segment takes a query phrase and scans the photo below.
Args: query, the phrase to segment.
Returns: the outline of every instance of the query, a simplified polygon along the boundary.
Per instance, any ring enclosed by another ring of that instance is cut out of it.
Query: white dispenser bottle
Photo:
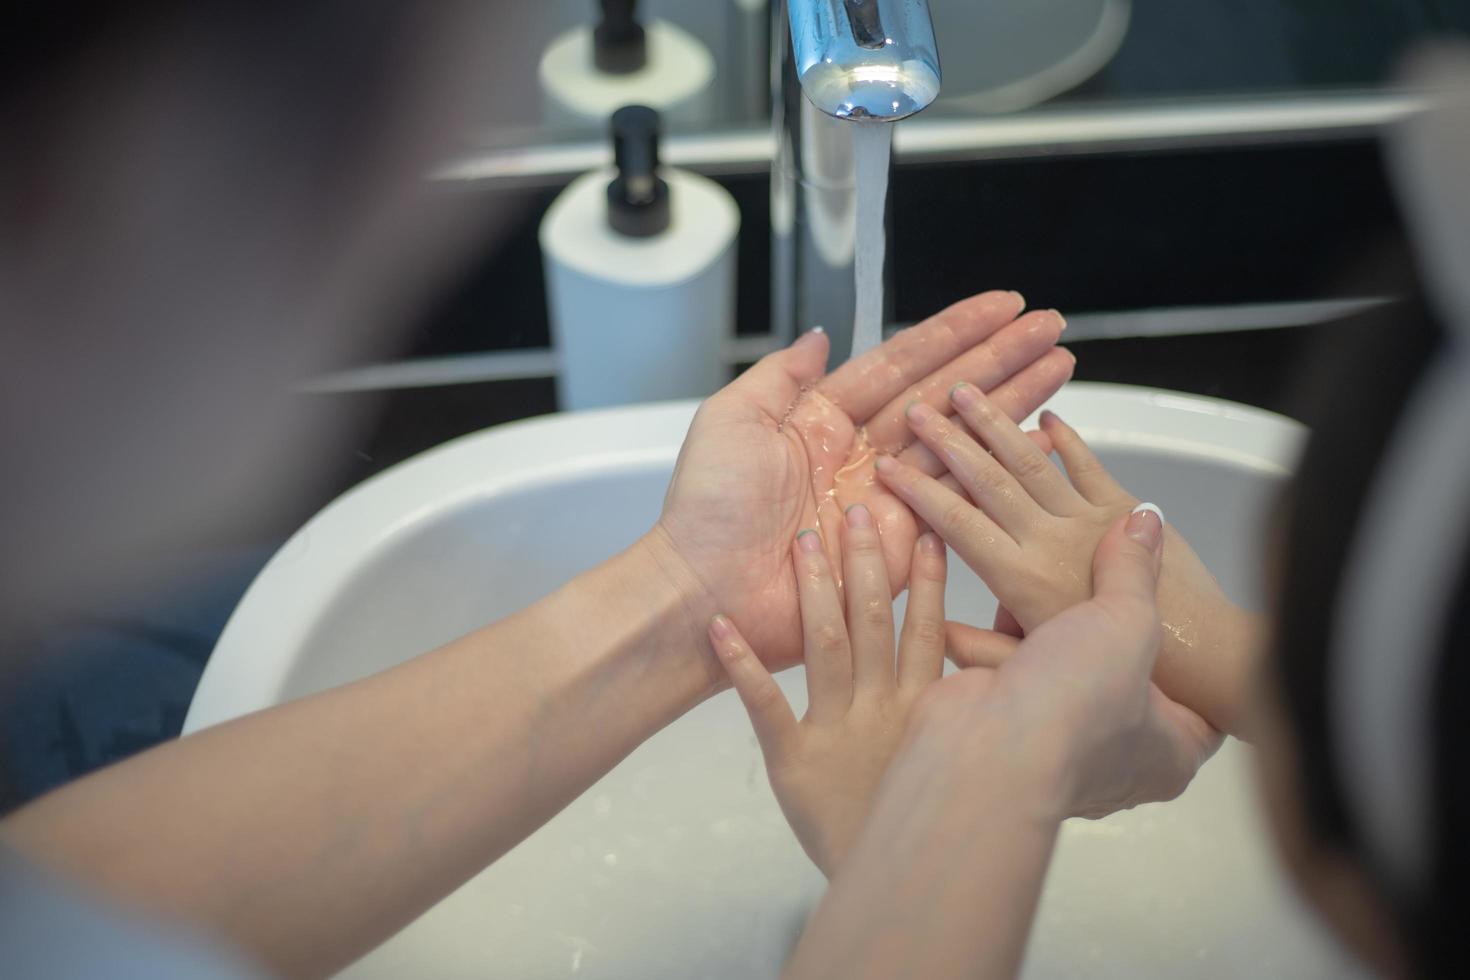
[[[634,0],[600,0],[601,16],[595,27],[579,26],[557,37],[543,53],[538,72],[543,101],[544,122],[552,128],[580,128],[600,124],[621,105],[640,104],[657,108],[672,125],[707,125],[712,119],[715,97],[715,61],[702,41],[668,21],[652,18],[645,27],[637,18]]]
[[[539,227],[553,340],[559,356],[558,397],[561,409],[574,410],[636,402],[707,396],[730,378],[722,351],[733,334],[738,208],[728,192],[714,182],[696,174],[658,167],[659,115],[649,107],[629,105],[612,115],[615,169],[587,174],[574,181],[552,204]]]

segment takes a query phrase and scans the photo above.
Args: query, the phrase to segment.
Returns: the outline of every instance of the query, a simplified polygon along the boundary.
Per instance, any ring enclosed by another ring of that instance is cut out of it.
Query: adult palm
[[[1020,315],[1024,304],[1018,293],[990,292],[961,301],[824,377],[829,342],[819,331],[806,334],[790,347],[768,356],[700,407],[679,457],[658,527],[705,594],[706,604],[730,616],[770,668],[778,669],[800,661],[802,645],[795,575],[789,557],[789,543],[801,528],[820,528],[834,567],[839,567],[841,513],[854,502],[866,503],[879,527],[890,580],[896,593],[904,588],[918,525],[911,511],[873,478],[872,461],[876,453],[891,453],[936,475],[944,468],[912,438],[903,411],[916,399],[948,412],[948,390],[962,379],[978,386],[1014,419],[1024,418],[1069,378],[1076,359],[1054,346],[1064,323],[1053,310]]]

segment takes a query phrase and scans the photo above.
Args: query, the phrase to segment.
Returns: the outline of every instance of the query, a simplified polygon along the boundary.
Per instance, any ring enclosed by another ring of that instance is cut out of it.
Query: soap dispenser
[[[553,340],[559,357],[558,398],[561,409],[572,410],[647,401],[708,396],[730,379],[723,350],[733,335],[738,208],[728,192],[714,181],[693,173],[659,166],[660,115],[648,106],[627,106],[612,115],[614,168],[582,175],[557,197],[544,217],[539,230]]]
[[[672,125],[703,125],[711,122],[715,92],[715,62],[708,48],[697,38],[666,20],[654,18],[645,23],[638,18],[635,0],[599,0],[596,26],[581,25],[557,37],[544,52],[538,69],[547,126],[575,128],[599,124],[621,105],[640,104],[656,108]]]

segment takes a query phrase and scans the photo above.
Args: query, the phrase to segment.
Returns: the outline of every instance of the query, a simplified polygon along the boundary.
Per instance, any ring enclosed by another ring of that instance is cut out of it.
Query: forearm
[[[1060,821],[1042,776],[1014,768],[1004,760],[944,758],[954,744],[932,734],[909,745],[889,769],[869,820],[803,935],[785,975],[790,980],[818,977],[1013,977],[1018,971]]]
[[[1245,709],[1265,633],[1264,618],[1231,603],[1220,593],[1207,602],[1166,578],[1160,583],[1159,600],[1162,617],[1162,631],[1160,651],[1153,676],[1160,689],[1172,699],[1193,710],[1221,732],[1241,738],[1248,738]]]
[[[62,789],[13,815],[3,826],[5,841],[42,863],[75,874],[121,900],[205,929],[286,975],[314,975],[337,969],[376,945],[537,828],[641,742],[713,691],[720,671],[705,649],[701,599],[656,541],[645,541],[517,615],[364,681],[261,712],[155,749]]]

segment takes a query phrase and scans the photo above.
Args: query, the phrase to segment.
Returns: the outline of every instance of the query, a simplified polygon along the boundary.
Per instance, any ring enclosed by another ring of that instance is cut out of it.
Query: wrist
[[[788,976],[829,975],[1014,976],[1017,972],[1060,822],[1059,786],[1050,776],[1006,754],[1015,745],[985,717],[985,705],[943,690],[911,722],[905,742],[884,777],[872,811],[795,952]]]
[[[1220,723],[1215,726],[1227,734],[1250,741],[1248,710],[1252,685],[1264,647],[1267,628],[1265,617],[1226,602],[1216,619],[1215,640],[1211,652],[1213,659],[1222,664],[1220,688]]]
[[[1055,729],[1039,734],[1027,731],[999,707],[982,698],[954,698],[943,704],[927,704],[915,711],[906,745],[900,756],[910,759],[910,764],[960,776],[955,803],[976,813],[988,825],[995,801],[1003,801],[1004,816],[1009,823],[1022,823],[1045,832],[1053,832],[1071,812],[1072,782],[1069,766],[1071,753],[1064,733]]]
[[[708,640],[708,624],[720,610],[713,596],[678,550],[663,525],[658,524],[635,542],[624,555],[629,564],[625,572],[645,595],[643,601],[652,614],[649,643],[671,658],[686,665],[691,676],[699,677],[700,701],[728,686],[728,675],[720,665]]]

